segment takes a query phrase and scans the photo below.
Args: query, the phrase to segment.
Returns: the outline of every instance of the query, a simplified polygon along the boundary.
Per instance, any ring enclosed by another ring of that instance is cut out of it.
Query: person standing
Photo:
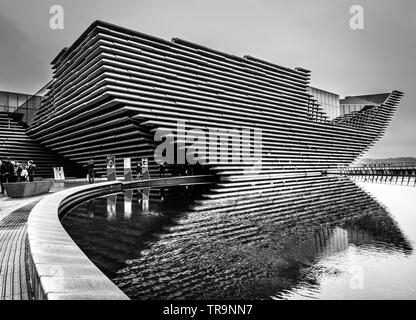
[[[162,177],[166,176],[165,175],[165,164],[162,162],[160,162],[159,172],[159,176]]]
[[[28,165],[27,170],[30,183],[31,182],[35,181],[34,180],[35,173],[35,169],[36,165],[33,162],[33,160],[29,160],[31,161],[28,161]]]
[[[143,170],[142,165],[142,163],[139,159],[137,166],[137,179],[140,179],[142,175]]]
[[[94,163],[93,159],[90,159],[90,160],[87,165],[88,179],[90,184],[93,183],[94,183],[94,179],[95,175],[94,170]]]
[[[14,166],[9,157],[2,163],[1,168],[2,188],[2,193],[4,193],[4,188],[3,184],[6,183],[13,182],[13,178],[15,173]]]
[[[10,158],[7,158],[6,161],[6,170],[5,172],[6,182],[13,182],[14,174],[15,174],[14,165]]]
[[[0,159],[0,181],[1,189],[0,193],[3,194],[4,194],[3,178],[3,163]]]
[[[23,181],[22,176],[23,168],[22,163],[16,162],[16,170],[17,182],[21,182]]]
[[[27,168],[28,167],[26,163],[23,163],[22,165],[21,178],[20,176],[21,182],[26,182],[28,177],[28,173]]]
[[[17,173],[18,165],[17,161],[11,161],[10,164],[9,175],[8,180],[9,184],[11,182],[18,182],[18,178]]]

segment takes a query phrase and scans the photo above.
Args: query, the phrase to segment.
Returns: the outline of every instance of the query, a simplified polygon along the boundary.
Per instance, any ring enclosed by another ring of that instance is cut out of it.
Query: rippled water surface
[[[203,191],[198,195],[182,187],[172,190],[150,190],[150,201],[146,201],[148,190],[132,191],[91,200],[73,209],[63,220],[64,227],[90,259],[102,270],[132,299],[353,299],[416,298],[416,259],[414,251],[416,236],[416,218],[414,207],[416,187],[353,182],[334,178],[322,178],[318,181],[310,180],[288,182],[269,192],[253,193],[230,201],[202,198]]]

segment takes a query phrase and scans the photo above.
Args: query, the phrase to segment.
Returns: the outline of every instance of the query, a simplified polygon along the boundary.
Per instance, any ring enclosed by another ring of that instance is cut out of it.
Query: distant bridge
[[[344,167],[340,167],[334,170],[329,170],[327,174],[333,174],[345,176],[351,176],[354,180],[385,183],[393,183],[405,185],[411,185],[416,186],[416,163],[413,162],[409,163],[378,163],[354,165]]]

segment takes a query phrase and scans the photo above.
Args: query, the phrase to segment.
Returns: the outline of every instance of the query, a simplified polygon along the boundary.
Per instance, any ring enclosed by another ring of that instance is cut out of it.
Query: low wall
[[[29,197],[38,195],[48,193],[53,184],[53,180],[44,180],[46,181],[24,182],[19,182],[5,183],[3,184],[6,191],[8,197],[17,198]]]
[[[55,193],[44,198],[33,208],[29,216],[27,226],[27,260],[31,284],[34,291],[34,298],[40,300],[62,300],[69,299],[73,300],[98,299],[124,300],[129,298],[97,268],[73,241],[61,224],[60,218],[76,205],[88,199],[111,193],[120,192],[122,188],[122,182],[115,181],[76,187]]]

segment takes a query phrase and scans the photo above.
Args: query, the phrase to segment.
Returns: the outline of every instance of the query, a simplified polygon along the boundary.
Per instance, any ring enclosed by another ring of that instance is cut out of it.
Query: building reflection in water
[[[130,219],[133,211],[133,194],[134,190],[125,190],[122,195],[123,199],[123,215],[124,219]],[[107,220],[111,221],[115,221],[117,218],[117,201],[121,195],[114,194],[106,196],[107,204]],[[142,213],[149,211],[149,200],[150,188],[144,188],[137,191],[137,200],[141,208]],[[90,200],[88,203],[88,210],[90,214],[90,217],[94,218],[94,200]]]
[[[116,219],[116,208],[117,194],[115,194],[107,196],[107,220],[110,221],[115,221]]]
[[[126,190],[124,193],[124,218],[126,219],[130,219],[132,214],[132,208],[133,194],[133,190]]]
[[[95,240],[95,247],[90,244],[87,233],[98,233],[91,225],[82,232],[83,219],[82,206],[73,210],[63,221],[65,227],[81,248],[88,247],[87,254],[124,292],[134,299],[203,299],[207,298],[224,299],[267,299],[298,285],[300,281],[307,281],[309,286],[317,286],[314,276],[304,277],[319,260],[346,250],[352,245],[377,250],[385,253],[406,256],[412,252],[412,247],[386,209],[369,195],[349,180],[340,180],[335,177],[321,177],[310,179],[288,179],[273,188],[238,197],[209,196],[192,201],[189,209],[174,207],[187,201],[175,200],[167,205],[171,211],[163,206],[166,200],[160,203],[151,201],[150,211],[152,215],[145,214],[145,206],[134,208],[129,225],[120,224],[118,230],[101,229],[100,236],[104,241]],[[116,217],[116,199],[113,195],[111,201],[107,200],[107,216]],[[117,244],[116,254],[109,249],[107,240],[116,237],[115,232],[122,235]],[[101,215],[100,206],[96,204],[94,219]],[[110,258],[117,262],[112,263],[104,262]],[[120,194],[118,200],[129,199]],[[164,195],[168,200],[170,196],[168,191]]]
[[[141,196],[141,203],[143,212],[145,212],[149,211],[149,202],[150,188],[144,188],[140,190]]]
[[[90,218],[94,218],[94,213],[95,209],[94,204],[94,200],[89,200],[87,203],[87,211]]]

